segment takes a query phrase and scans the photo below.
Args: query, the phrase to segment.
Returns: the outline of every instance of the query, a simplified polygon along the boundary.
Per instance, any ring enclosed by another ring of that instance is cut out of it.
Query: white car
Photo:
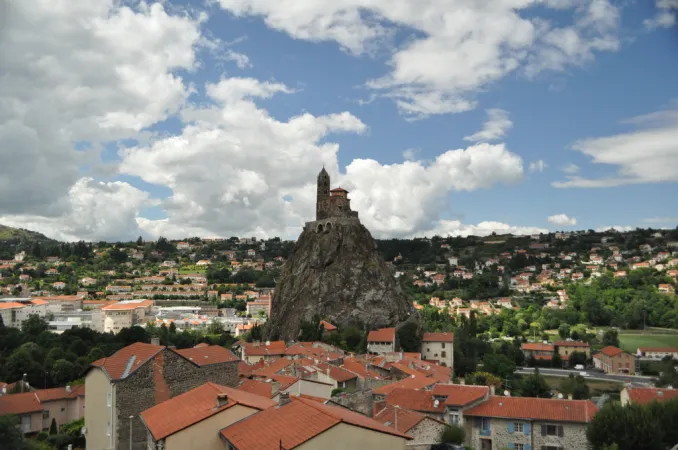
[[[580,374],[579,375],[583,377],[589,377],[589,374],[587,372],[583,371],[578,373]]]

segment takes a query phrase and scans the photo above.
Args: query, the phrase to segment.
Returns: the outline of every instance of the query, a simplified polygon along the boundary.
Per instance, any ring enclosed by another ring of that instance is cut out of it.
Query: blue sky
[[[32,228],[65,239],[122,239],[135,236],[248,235],[296,237],[304,220],[312,220],[313,181],[321,165],[326,163],[335,183],[347,186],[365,224],[378,236],[402,236],[599,228],[607,226],[676,227],[678,212],[678,30],[671,2],[592,0],[494,1],[490,12],[466,1],[424,2],[416,9],[411,1],[270,1],[266,0],[168,1],[164,5],[131,1],[119,6],[99,0],[71,11],[47,5],[15,4],[9,35],[16,51],[1,47],[16,81],[35,74],[37,88],[19,97],[14,86],[0,87],[0,101],[22,106],[8,112],[11,128],[0,128],[0,136],[17,143],[13,155],[33,155],[30,177],[53,181],[48,190],[26,185],[22,204],[0,202],[0,222]],[[40,78],[42,67],[20,56],[19,51],[37,50],[51,61],[64,51],[77,55]],[[21,39],[23,28],[61,14],[62,28],[45,26],[42,46]],[[66,23],[70,14],[97,25],[94,31]],[[104,62],[76,56],[80,53],[112,55]],[[7,183],[4,194],[11,197],[21,187]],[[30,130],[40,141],[29,141],[20,130]],[[8,179],[20,178],[16,168],[6,173]],[[49,169],[60,167],[58,180]],[[494,133],[477,133],[489,125]]]

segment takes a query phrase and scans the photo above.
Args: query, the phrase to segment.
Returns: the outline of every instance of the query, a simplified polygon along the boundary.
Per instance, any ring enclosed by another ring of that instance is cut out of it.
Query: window
[[[481,430],[485,431],[489,431],[490,427],[490,420],[487,418],[481,418],[480,425]]]
[[[48,419],[50,415],[48,410],[44,410],[42,416],[43,414],[43,419]]]
[[[443,341],[442,346],[443,350],[445,348],[445,344]]]
[[[549,446],[543,446],[542,445],[541,450],[563,450],[563,447],[555,446],[547,445]]]
[[[446,351],[442,351],[441,353],[441,357],[444,358],[446,357]]]
[[[457,414],[451,414],[449,417],[450,423],[453,424],[459,424],[460,420],[459,415]]]
[[[542,425],[541,428],[541,432],[542,436],[556,436],[563,437],[564,435],[563,425],[552,425],[548,424],[550,425]]]
[[[518,422],[514,423],[514,431],[518,433],[523,433],[524,431],[524,424],[521,422]]]
[[[112,393],[109,392],[107,395],[107,406],[110,407],[112,406]]]
[[[61,412],[64,412],[65,410],[65,409],[63,406],[61,409]]]
[[[520,443],[514,443],[513,448],[515,450],[525,450],[525,448],[524,444]]]

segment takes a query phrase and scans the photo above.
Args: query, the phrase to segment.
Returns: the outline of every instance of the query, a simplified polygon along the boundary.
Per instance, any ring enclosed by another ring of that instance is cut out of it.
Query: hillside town
[[[20,244],[13,258],[0,261],[3,294],[0,304],[3,331],[1,414],[18,416],[24,436],[57,436],[88,448],[193,448],[237,449],[290,448],[344,448],[371,441],[370,448],[431,448],[451,442],[474,449],[587,448],[595,415],[608,402],[626,407],[677,398],[678,345],[655,345],[651,342],[676,342],[676,288],[678,273],[678,239],[677,232],[640,230],[624,233],[554,233],[549,235],[440,238],[377,242],[394,278],[409,292],[424,324],[420,334],[405,327],[363,331],[339,327],[324,318],[304,325],[297,341],[265,341],[261,332],[270,316],[276,280],[291,248],[288,242],[250,238],[198,239],[110,244]],[[594,319],[592,305],[582,302],[583,290],[598,288],[604,282],[607,289],[622,289],[628,281],[665,303],[647,307],[639,324],[617,322],[626,316]],[[652,345],[636,345],[626,337],[642,337]],[[42,342],[54,342],[42,350],[30,346]],[[81,434],[65,431],[79,422]]]

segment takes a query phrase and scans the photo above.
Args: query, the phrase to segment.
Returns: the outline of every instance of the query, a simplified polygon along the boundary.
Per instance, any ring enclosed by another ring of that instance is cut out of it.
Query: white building
[[[46,317],[48,302],[40,299],[22,298],[5,298],[0,300],[0,314],[2,317],[4,325],[8,327],[20,328],[22,323],[32,314],[42,317]]]
[[[637,350],[637,356],[642,359],[647,359],[660,360],[668,356],[678,360],[678,348],[668,347],[639,347]]]
[[[151,309],[153,304],[152,300],[135,299],[137,300],[127,300],[118,302],[112,305],[104,306],[101,310],[103,314],[103,331],[117,333],[123,328],[127,328],[137,324],[143,324],[147,316],[151,316]]]
[[[382,328],[384,329],[374,330],[369,332],[368,336],[367,351],[372,354],[381,354],[390,353],[395,351],[396,335],[395,328]]]
[[[433,333],[424,333],[421,346],[421,357],[423,360],[436,361],[442,366],[453,368],[453,348],[454,334],[451,332],[435,332]]]

